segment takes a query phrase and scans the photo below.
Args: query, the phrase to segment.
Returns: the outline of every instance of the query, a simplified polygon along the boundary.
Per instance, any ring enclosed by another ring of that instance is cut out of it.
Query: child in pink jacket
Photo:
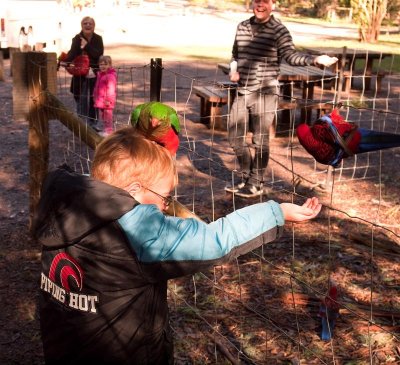
[[[116,94],[117,78],[115,69],[112,66],[112,61],[110,56],[103,55],[99,59],[99,73],[98,71],[93,97],[94,101],[94,105],[97,111],[97,116],[99,120],[103,122],[103,131],[101,134],[104,136],[111,134],[113,131],[113,110],[115,106],[116,98]]]

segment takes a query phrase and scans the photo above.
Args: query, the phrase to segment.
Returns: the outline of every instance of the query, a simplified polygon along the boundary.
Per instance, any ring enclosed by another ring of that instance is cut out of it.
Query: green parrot
[[[180,122],[176,110],[169,106],[160,102],[154,101],[149,102],[138,105],[132,112],[130,121],[132,126],[134,127],[147,138],[156,142],[168,149],[173,154],[175,154],[179,146],[179,140],[178,135],[180,131]]]

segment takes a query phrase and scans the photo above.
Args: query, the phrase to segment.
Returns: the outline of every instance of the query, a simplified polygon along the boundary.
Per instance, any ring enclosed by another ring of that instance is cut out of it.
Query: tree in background
[[[374,43],[378,41],[378,39],[382,22],[385,17],[387,12],[388,0],[351,0],[351,6],[353,9],[353,17],[355,21],[359,27],[359,40],[363,42]]]
[[[319,18],[326,18],[331,8],[334,9],[338,6],[339,6],[339,1],[337,0],[331,0],[333,1],[327,0],[316,0],[314,3],[314,7],[315,15]]]
[[[296,14],[301,15],[301,14],[319,18],[324,19],[330,18],[329,14],[336,11],[339,8],[350,8],[350,0],[317,0],[313,1],[303,0],[280,0],[279,5],[288,9],[292,13]]]
[[[289,13],[296,13],[296,6],[298,5],[298,1],[294,0],[279,0],[281,1],[276,1],[275,5],[276,4],[280,9],[282,7],[287,9]]]

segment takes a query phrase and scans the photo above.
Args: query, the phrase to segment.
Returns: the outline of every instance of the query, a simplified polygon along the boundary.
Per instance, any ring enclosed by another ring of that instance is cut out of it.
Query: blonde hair
[[[144,186],[150,187],[161,179],[168,178],[173,176],[175,184],[177,183],[176,166],[168,150],[152,141],[148,140],[138,133],[131,126],[123,129],[118,130],[102,141],[96,149],[91,172],[92,177],[96,179],[126,190],[132,182],[139,182]]]
[[[93,26],[95,26],[95,22],[94,18],[93,18],[89,16],[84,16],[86,17],[82,18],[81,23],[81,27],[85,21],[89,21],[93,22]]]
[[[112,60],[110,56],[106,55],[103,55],[99,57],[99,65],[102,61],[103,62],[111,66],[112,66]]]

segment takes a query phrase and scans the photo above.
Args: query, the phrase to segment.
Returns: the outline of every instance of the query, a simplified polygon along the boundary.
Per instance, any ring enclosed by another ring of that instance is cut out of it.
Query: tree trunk
[[[374,43],[378,41],[382,21],[386,15],[387,9],[387,0],[352,0],[351,5],[353,9],[355,21],[359,24],[359,37],[362,42]]]

